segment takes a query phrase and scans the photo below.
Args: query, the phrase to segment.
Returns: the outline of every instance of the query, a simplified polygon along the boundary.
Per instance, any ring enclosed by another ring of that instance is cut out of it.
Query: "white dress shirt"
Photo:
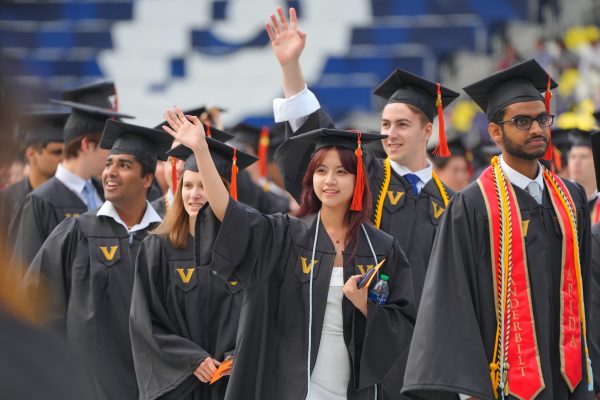
[[[515,170],[506,163],[500,155],[499,159],[501,167],[509,181],[514,185],[518,187],[523,190],[527,191],[527,187],[532,181],[538,184],[542,194],[544,190],[543,167],[538,163],[538,173],[535,179],[531,179]]]
[[[427,183],[432,179],[433,171],[432,165],[428,160],[426,168],[414,172],[402,165],[390,159],[390,164],[393,170],[398,174],[403,176],[410,173],[415,175],[421,179],[417,183],[417,187],[420,192]]]
[[[288,98],[278,98],[274,99],[273,104],[274,116],[275,122],[289,122],[293,132],[297,131],[307,119],[308,116],[320,108],[320,103],[314,94],[305,85],[304,89],[300,92]]]
[[[106,216],[112,218],[116,222],[123,226],[127,231],[130,235],[135,232],[147,228],[151,224],[156,222],[161,223],[161,218],[147,200],[145,213],[142,219],[139,223],[135,225],[130,228],[125,224],[114,207],[110,201],[105,201],[103,205],[99,208],[96,214],[98,216]]]

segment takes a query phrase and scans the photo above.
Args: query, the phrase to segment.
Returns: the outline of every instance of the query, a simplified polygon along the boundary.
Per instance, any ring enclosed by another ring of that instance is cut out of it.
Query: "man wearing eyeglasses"
[[[62,131],[69,113],[53,111],[37,111],[24,113],[18,117],[16,136],[27,163],[28,169],[27,176],[20,181],[4,189],[0,194],[0,227],[2,238],[5,244],[12,248],[12,241],[8,234],[8,228],[16,207],[24,200],[28,193],[37,188],[53,177],[59,164],[62,160],[64,147]]]
[[[444,215],[433,247],[405,375],[403,393],[414,399],[489,399],[495,398],[548,400],[569,399],[594,399],[593,380],[589,356],[593,349],[589,341],[588,318],[591,274],[590,253],[590,222],[585,192],[580,186],[560,178],[544,168],[538,159],[550,157],[552,116],[549,112],[552,89],[558,86],[533,59],[501,71],[463,89],[488,114],[488,133],[503,151],[477,179],[454,197]]]

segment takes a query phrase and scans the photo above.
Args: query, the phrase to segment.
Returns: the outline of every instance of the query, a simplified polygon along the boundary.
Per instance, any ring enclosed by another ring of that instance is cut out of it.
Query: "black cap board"
[[[107,81],[102,81],[91,83],[86,85],[63,91],[61,94],[61,100],[65,102],[86,104],[107,109],[113,109],[113,105],[110,101],[110,96],[116,95],[116,89],[113,81]]]
[[[225,142],[234,138],[234,135],[228,132],[218,129],[211,125],[210,128],[211,137],[216,140],[221,142]],[[207,109],[204,105],[196,108],[185,110],[183,112],[184,115],[188,115],[195,116],[199,118]],[[163,130],[161,126],[169,126],[168,122],[163,121],[153,128]],[[208,126],[203,123],[203,126],[206,132],[208,132]]]
[[[386,104],[393,103],[403,103],[413,105],[422,111],[431,122],[438,113],[436,104],[437,94],[437,83],[432,82],[404,70],[400,69],[396,69],[393,73],[380,84],[373,92],[373,94],[387,100]],[[442,101],[442,106],[446,107],[461,94],[440,85],[440,90]]]
[[[35,144],[40,144],[52,142],[63,142],[63,130],[67,119],[70,113],[63,111],[40,111],[21,112],[18,119],[17,129],[18,139],[25,147]]]
[[[167,160],[166,152],[170,149],[173,139],[170,135],[163,131],[113,120],[107,120],[100,143],[100,147],[106,149],[110,149],[110,154],[129,154],[133,155],[141,161],[151,165],[156,165],[157,160]]]
[[[297,142],[305,142],[314,143],[315,147],[314,150],[315,152],[321,148],[334,146],[347,148],[353,150],[357,149],[357,143],[359,132],[361,141],[364,143],[376,140],[381,140],[387,138],[387,135],[383,135],[375,133],[363,133],[356,131],[332,129],[326,129],[324,128],[315,130],[292,137],[289,139],[290,143]]]
[[[70,103],[72,110],[65,124],[64,131],[64,143],[66,144],[79,137],[88,134],[99,134],[103,132],[107,119],[133,118],[131,116],[108,109],[92,106],[86,104]],[[64,104],[64,103],[56,101],[55,103]]]
[[[228,180],[231,178],[232,161],[234,153],[234,148],[228,145],[207,137],[206,140],[213,160],[220,176]],[[174,157],[185,161],[184,170],[198,172],[198,167],[195,156],[191,149],[183,145],[179,145],[166,152],[168,156]],[[236,165],[240,171],[257,161],[257,158],[239,150],[236,150]]]
[[[501,71],[463,88],[464,90],[487,115],[490,120],[499,111],[512,104],[522,102],[538,100],[543,102],[544,100],[542,93],[546,91],[549,75],[534,59],[520,63]],[[550,78],[550,88],[553,89],[559,85]]]

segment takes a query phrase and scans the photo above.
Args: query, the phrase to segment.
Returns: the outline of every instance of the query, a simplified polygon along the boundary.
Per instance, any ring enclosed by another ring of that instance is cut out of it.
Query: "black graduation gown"
[[[483,399],[494,399],[489,368],[493,355],[496,327],[496,318],[490,249],[488,219],[483,197],[476,181],[454,196],[444,216],[434,244],[406,370],[403,392],[413,399],[458,399],[457,392]],[[583,379],[571,396],[560,372],[559,331],[562,235],[546,187],[541,206],[526,192],[513,185],[523,221],[529,221],[525,241],[536,335],[545,387],[535,400],[592,399],[594,394],[587,391],[587,373],[585,367],[585,356],[582,357]],[[591,267],[590,262],[590,230],[587,203],[583,189],[568,181],[564,181],[572,196],[577,209],[578,231],[585,302],[589,313]]]
[[[163,192],[159,185],[157,180],[154,177],[150,188],[148,189],[146,199],[150,202],[152,202],[162,197],[163,196]]]
[[[0,307],[0,396],[4,399],[35,400],[41,399],[54,400],[92,400],[96,398],[92,381],[90,377],[81,367],[70,353],[64,341],[49,332],[29,325],[10,314]]]
[[[195,267],[194,256],[194,239],[190,234],[186,250],[175,249],[165,236],[150,235],[143,241],[138,254],[130,317],[130,329],[133,353],[141,400],[159,399],[224,399],[228,376],[211,385],[202,382],[192,374],[200,363],[209,356],[220,361],[234,352],[236,335],[243,293],[237,282],[225,281],[215,275],[207,268]],[[218,223],[209,207],[205,207],[199,216],[198,231],[204,255],[200,260],[200,265],[208,265]]]
[[[263,215],[230,199],[223,223],[214,245],[211,267],[223,278],[237,280],[247,292],[242,309],[236,347],[236,358],[227,391],[226,399],[304,399],[306,395],[306,361],[310,266],[316,223],[316,214],[300,219],[281,214]],[[368,301],[368,319],[345,298],[342,302],[344,340],[347,347],[351,371],[348,389],[348,400],[374,399],[374,385],[382,381],[398,360],[405,360],[415,317],[410,270],[407,260],[396,240],[370,225],[365,225],[378,260],[386,259],[381,272],[389,275],[390,295],[388,303],[382,306]],[[314,368],[318,352],[335,250],[324,228],[320,223],[315,259],[317,266],[314,270],[311,369]],[[374,264],[373,256],[361,231],[358,245],[353,256],[350,247],[344,251],[344,280]],[[389,396],[380,392],[379,399],[397,398],[397,393]]]
[[[391,174],[388,190],[383,196],[383,205],[380,229],[397,239],[401,247],[405,251],[411,267],[414,284],[414,291],[417,307],[420,300],[432,246],[441,216],[445,207],[442,196],[433,178],[427,182],[417,197],[414,196],[409,182],[390,168]],[[302,182],[312,155],[313,145],[307,144],[285,142],[276,152],[276,161],[282,173],[286,189],[299,201],[302,187]],[[372,195],[373,207],[376,208],[385,178],[384,160],[365,152],[363,157]],[[319,110],[309,116],[306,122],[293,134],[296,135],[317,129],[334,127],[326,112]],[[452,196],[453,192],[443,185],[447,195]]]
[[[289,199],[271,192],[265,190],[253,182],[247,171],[240,171],[237,176],[238,194],[238,200],[265,214],[285,213],[289,211]]]
[[[13,262],[28,266],[46,239],[57,225],[66,218],[83,214],[89,210],[82,200],[57,178],[53,177],[42,185],[29,193],[21,205],[12,221],[10,229],[10,236],[14,238],[14,255]],[[92,181],[98,194],[103,198],[103,191],[101,183],[94,179]]]
[[[9,227],[14,214],[19,205],[23,202],[28,193],[30,193],[33,189],[27,176],[24,179],[4,189],[0,194],[0,227],[2,238],[7,241],[6,243],[11,249],[13,245],[13,240],[9,235]]]
[[[129,314],[134,275],[134,262],[140,244],[147,234],[157,224],[151,224],[148,228],[129,234],[123,226],[106,216],[96,216],[95,211],[62,221],[50,235],[32,262],[24,278],[24,285],[35,288],[41,279],[46,279],[54,290],[50,308],[50,321],[55,328],[64,332],[73,351],[91,370],[96,382],[96,390],[100,399],[137,399],[137,387],[131,351],[129,332]]]

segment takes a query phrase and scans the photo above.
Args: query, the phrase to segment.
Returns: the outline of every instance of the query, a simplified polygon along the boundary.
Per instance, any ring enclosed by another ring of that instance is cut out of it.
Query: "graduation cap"
[[[362,153],[362,142],[368,142],[387,138],[387,135],[383,135],[374,133],[364,133],[357,131],[330,129],[322,128],[305,133],[290,138],[290,143],[298,142],[305,143],[313,143],[315,147],[313,153],[320,149],[333,146],[346,148],[354,151],[357,158],[357,163],[356,180],[352,202],[350,208],[353,212],[362,210],[362,201],[365,185],[365,176]]]
[[[385,104],[396,103],[403,103],[413,105],[423,112],[426,117],[432,122],[437,113],[439,119],[439,143],[435,151],[439,156],[444,157],[450,156],[450,152],[447,145],[444,127],[443,108],[459,97],[460,94],[442,86],[438,83],[432,82],[401,69],[396,69],[393,73],[380,84],[373,92],[374,95],[384,98],[388,102]]]
[[[208,124],[202,123],[206,133],[206,136],[222,142],[225,142],[234,138],[234,135],[216,128]],[[200,106],[192,109],[184,110],[183,113],[185,115],[189,115],[198,117],[199,119],[202,114],[208,110],[205,106]],[[162,130],[162,126],[169,126],[168,122],[164,121],[155,126],[154,129]]]
[[[33,111],[25,112],[19,115],[17,132],[20,140],[26,148],[27,147],[38,143],[63,142],[63,129],[66,121],[70,113],[62,111]]]
[[[520,63],[494,74],[468,86],[463,89],[478,105],[487,115],[490,120],[497,113],[509,105],[516,103],[539,100],[545,103],[547,113],[550,114],[550,101],[552,94],[550,90],[559,86],[550,76],[534,59]],[[552,160],[552,147],[550,142],[543,159]],[[544,96],[540,92],[545,92]]]
[[[116,88],[113,81],[102,81],[89,84],[61,92],[61,99],[63,104],[68,105],[75,103],[85,104],[106,109],[113,109],[114,111],[118,111],[118,107],[110,103],[110,96],[116,96]]]
[[[167,159],[166,153],[170,148],[173,141],[172,137],[164,131],[126,123],[114,120],[107,120],[100,143],[99,148],[110,149],[110,154],[130,154],[135,156],[138,160],[147,164],[156,166],[157,159],[163,161]]]
[[[596,177],[597,187],[600,188],[600,130],[595,132],[591,133],[590,137],[592,146],[593,155],[595,170]]]
[[[209,137],[206,137],[211,156],[220,176],[230,181],[230,192],[233,199],[237,200],[237,173],[257,161],[257,158],[226,144],[220,142]],[[199,171],[195,155],[191,149],[183,145],[179,145],[166,152],[168,156],[174,157],[185,161],[184,169],[195,172]]]
[[[134,118],[126,114],[119,113],[112,110],[103,108],[80,103],[54,101],[54,103],[68,105],[73,108],[64,126],[64,143],[66,144],[79,137],[88,134],[94,134],[103,132],[107,119]]]

